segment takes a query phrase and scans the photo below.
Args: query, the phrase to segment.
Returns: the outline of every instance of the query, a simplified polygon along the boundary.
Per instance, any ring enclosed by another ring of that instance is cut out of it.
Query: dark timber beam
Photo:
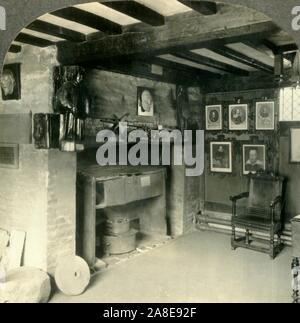
[[[93,68],[118,73],[148,79],[153,81],[184,85],[189,86],[193,86],[203,82],[204,78],[206,81],[208,78],[207,76],[197,75],[192,75],[186,72],[181,71],[181,72],[171,69],[167,67],[163,67],[163,70],[161,75],[152,72],[152,66],[154,65],[149,62],[141,61],[135,61],[133,62],[128,62],[125,64],[118,63],[110,64],[99,64],[96,66],[91,67]]]
[[[213,15],[217,13],[218,11],[217,4],[213,2],[209,1],[185,0],[178,0],[178,1],[196,11],[204,15]]]
[[[225,57],[243,64],[259,70],[268,73],[273,74],[274,72],[274,68],[259,61],[254,58],[251,58],[236,51],[224,46],[215,46],[215,45],[210,47],[210,49],[216,53]]]
[[[70,7],[68,8],[62,9],[51,13],[52,15],[79,23],[106,33],[113,34],[122,34],[122,26],[109,20],[94,14],[85,11],[74,7]]]
[[[248,76],[249,74],[248,72],[242,69],[235,67],[231,65],[220,62],[209,58],[205,56],[188,51],[184,51],[180,52],[177,52],[172,54],[180,58],[186,59],[195,63],[204,65],[208,67],[214,68],[224,72],[233,74],[241,76]]]
[[[39,32],[53,36],[62,38],[69,41],[80,42],[82,42],[86,40],[86,36],[84,34],[59,26],[46,22],[40,20],[36,20],[28,26],[25,28],[35,31]]]
[[[274,55],[284,53],[291,52],[299,50],[298,49],[297,45],[292,43],[293,44],[289,44],[278,46],[272,42],[268,40],[264,39],[266,40],[263,40],[263,44],[272,51]]]
[[[249,9],[237,7],[233,12],[228,12],[217,14],[214,19],[191,12],[183,15],[178,15],[159,28],[151,27],[144,31],[138,32],[125,33],[121,35],[110,36],[100,39],[79,44],[73,43],[62,43],[58,44],[58,60],[63,64],[78,64],[93,60],[121,56],[149,56],[165,54],[170,52],[193,49],[202,48],[206,47],[221,39],[223,43],[232,43],[241,41],[248,37],[264,37],[268,34],[276,33],[279,29],[272,22],[263,15],[257,14],[254,16],[249,14]]]
[[[14,53],[20,53],[22,49],[22,47],[18,45],[11,45],[10,49],[9,47],[9,52]]]
[[[102,2],[101,4],[105,5],[109,7],[122,13],[132,17],[145,23],[154,26],[161,26],[165,24],[165,16],[161,15],[155,11],[137,2],[130,0],[124,0],[122,1],[114,1]]]
[[[21,33],[16,37],[15,41],[16,41],[34,46],[41,47],[46,47],[56,44],[48,40],[33,36],[28,34]]]
[[[165,59],[157,57],[153,57],[155,58],[149,58],[149,62],[153,64],[159,65],[163,67],[169,68],[173,70],[175,70],[179,72],[185,72],[190,74],[191,75],[196,76],[198,75],[204,77],[217,78],[221,75],[217,73],[213,73],[204,69],[200,69],[183,64],[175,62]]]
[[[219,75],[189,67],[184,65],[174,63],[158,58],[150,58],[147,60],[134,60],[120,57],[113,59],[109,59],[105,61],[101,61],[89,62],[83,66],[87,68],[93,68],[103,70],[139,77],[156,81],[191,86],[201,83],[205,80],[219,78]],[[155,65],[161,67],[161,73],[153,71],[152,68]]]

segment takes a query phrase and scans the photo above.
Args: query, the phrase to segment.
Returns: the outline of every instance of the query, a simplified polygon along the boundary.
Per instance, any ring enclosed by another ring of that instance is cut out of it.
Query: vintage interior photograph
[[[153,89],[141,87],[140,86],[137,90],[138,104],[138,115],[140,116],[144,116],[153,117],[154,115],[154,93]]]
[[[233,105],[229,105],[229,129],[232,130],[248,130],[248,105],[246,104],[237,104]]]
[[[290,30],[294,0],[281,1],[281,24],[275,18],[275,1],[239,1],[167,0],[37,1],[6,1],[7,31],[0,31],[0,217],[0,303],[120,303],[129,309],[132,303],[159,304],[230,303],[299,303],[300,279],[300,55],[296,31]]]
[[[231,173],[232,171],[232,145],[229,141],[228,143],[224,142],[212,142],[211,145],[211,171],[214,172],[218,172]]]
[[[244,175],[248,175],[249,173],[254,174],[262,172],[266,170],[266,149],[265,145],[243,145],[243,173]]]
[[[223,121],[222,112],[222,106],[220,105],[215,105],[213,106],[206,106],[206,130],[222,130],[222,119]]]
[[[274,101],[270,102],[257,102],[256,105],[256,129],[259,130],[274,130],[275,124],[275,112]]]

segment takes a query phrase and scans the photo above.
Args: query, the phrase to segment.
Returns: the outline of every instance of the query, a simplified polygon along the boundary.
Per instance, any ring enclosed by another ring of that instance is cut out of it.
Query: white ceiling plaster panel
[[[234,60],[232,60],[216,53],[211,50],[203,48],[202,49],[198,49],[192,50],[193,53],[201,55],[223,63],[237,67],[249,72],[254,71],[256,71],[256,69],[238,62]]]
[[[68,20],[58,17],[48,14],[47,14],[37,18],[40,20],[51,23],[55,25],[70,29],[75,31],[80,32],[87,35],[93,33],[98,32],[98,30],[93,28],[88,27],[84,25]]]
[[[227,73],[214,68],[208,67],[204,65],[196,63],[195,63],[191,61],[174,56],[170,54],[165,54],[167,55],[162,55],[158,57],[175,63],[176,63],[199,69],[199,70],[203,70],[208,71],[213,73],[222,74],[227,74]]]
[[[134,24],[139,22],[139,20],[137,20],[127,15],[121,13],[104,5],[97,2],[92,2],[92,3],[77,5],[73,7],[92,13],[107,19],[124,26]]]

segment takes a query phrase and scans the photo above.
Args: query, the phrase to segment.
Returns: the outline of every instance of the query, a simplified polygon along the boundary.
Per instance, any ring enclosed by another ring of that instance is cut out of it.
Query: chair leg
[[[247,228],[246,232],[245,237],[246,244],[249,245],[250,243],[250,232]]]
[[[275,240],[274,233],[274,229],[272,226],[270,233],[270,258],[273,260],[275,257]]]
[[[232,227],[232,233],[231,242],[232,250],[236,250],[235,244],[236,238],[235,226],[233,224]]]

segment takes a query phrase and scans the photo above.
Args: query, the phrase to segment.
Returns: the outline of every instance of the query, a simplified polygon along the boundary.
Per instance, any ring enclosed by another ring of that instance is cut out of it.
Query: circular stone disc
[[[77,256],[69,256],[59,261],[59,262],[55,272],[55,279],[57,286],[60,290],[62,292],[67,295],[71,296],[75,296],[79,295],[83,293],[87,287],[90,281],[90,271],[88,266],[86,262],[81,258]]]

